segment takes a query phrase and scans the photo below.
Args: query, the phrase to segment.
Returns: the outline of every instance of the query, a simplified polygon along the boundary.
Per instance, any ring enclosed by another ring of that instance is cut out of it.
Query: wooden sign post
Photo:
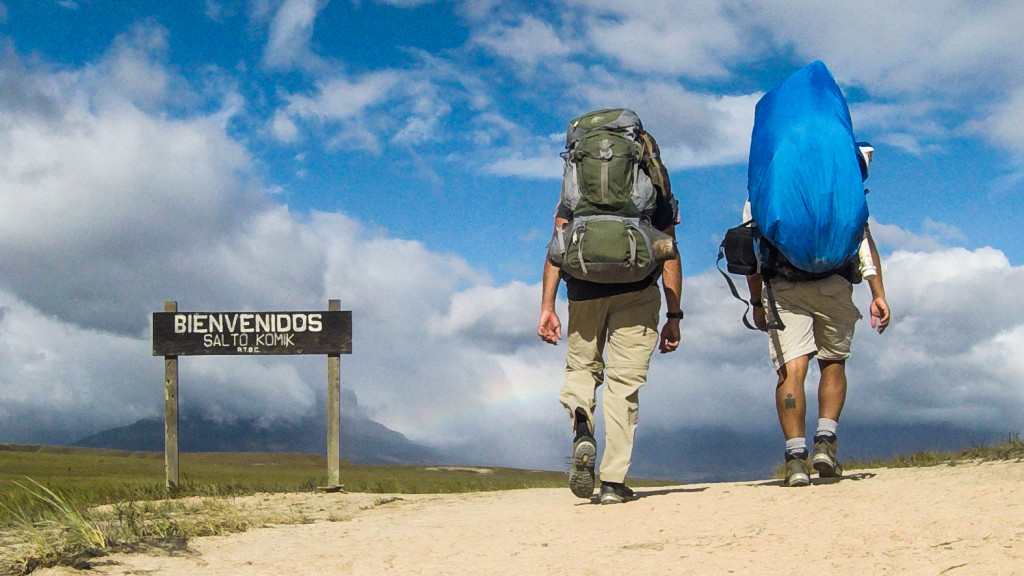
[[[327,412],[328,490],[340,488],[340,354],[351,354],[352,346],[351,311],[341,311],[339,300],[329,300],[327,311],[299,312],[179,312],[175,301],[165,301],[163,313],[153,313],[153,356],[164,356],[165,374],[165,464],[167,489],[175,489],[179,484],[178,457],[178,357],[185,355],[327,354]]]
[[[178,447],[178,355],[164,355],[164,384],[165,402],[164,406],[165,418],[165,463],[166,485],[168,489],[176,488],[179,484]],[[165,313],[177,311],[177,302],[170,301],[165,301],[164,306]]]

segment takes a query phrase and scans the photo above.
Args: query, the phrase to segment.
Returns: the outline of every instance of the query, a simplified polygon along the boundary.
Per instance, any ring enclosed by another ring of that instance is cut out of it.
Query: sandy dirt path
[[[238,534],[192,539],[189,552],[173,554],[118,554],[99,559],[92,574],[175,576],[371,575],[616,575],[754,575],[825,574],[848,575],[1024,575],[1024,462],[998,462],[910,469],[854,470],[838,481],[817,480],[807,488],[783,488],[777,480],[638,489],[638,500],[620,505],[596,505],[573,497],[567,488],[450,495],[400,495],[398,500],[373,506],[376,496],[361,494],[289,495],[322,517],[309,524],[272,526]],[[81,574],[65,567],[36,572],[42,576]]]

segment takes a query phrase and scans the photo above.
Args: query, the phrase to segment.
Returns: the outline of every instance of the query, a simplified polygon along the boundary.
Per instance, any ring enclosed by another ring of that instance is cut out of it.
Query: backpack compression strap
[[[742,316],[742,322],[748,329],[755,330],[759,330],[747,320],[747,315],[750,310],[750,302],[740,296],[738,291],[730,277],[720,268],[720,263],[725,256],[724,248],[720,247],[719,253],[716,263],[718,270],[726,280],[732,294],[735,298],[745,303],[746,309]]]
[[[743,324],[749,329],[754,330],[760,330],[747,320],[747,314],[750,310],[750,302],[740,296],[738,291],[730,277],[720,268],[720,263],[725,256],[724,249],[720,247],[719,255],[716,261],[716,266],[721,275],[725,278],[733,296],[740,301],[744,302],[746,309],[742,317]],[[783,330],[786,328],[779,315],[770,280],[763,281],[767,291],[770,312],[772,317],[768,319],[766,327],[770,330]]]

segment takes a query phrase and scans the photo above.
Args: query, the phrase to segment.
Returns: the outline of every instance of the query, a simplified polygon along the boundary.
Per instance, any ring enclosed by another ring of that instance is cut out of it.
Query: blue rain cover
[[[868,212],[851,120],[846,101],[826,66],[821,61],[815,61],[801,69],[762,97],[756,106],[748,166],[748,188],[753,218],[763,234],[796,267],[814,274],[834,269],[845,263],[859,249]]]

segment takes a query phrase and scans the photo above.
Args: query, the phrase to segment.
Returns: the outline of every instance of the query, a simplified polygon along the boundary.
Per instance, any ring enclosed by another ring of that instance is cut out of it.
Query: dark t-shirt
[[[569,301],[581,301],[617,295],[644,290],[656,282],[661,274],[661,265],[652,274],[640,281],[627,283],[600,283],[580,280],[561,271],[560,276],[566,283],[567,297]],[[663,194],[658,193],[655,210],[651,217],[652,225],[663,231],[675,225],[677,215],[674,203],[666,200]],[[573,215],[566,207],[559,206],[557,217],[568,219]]]

